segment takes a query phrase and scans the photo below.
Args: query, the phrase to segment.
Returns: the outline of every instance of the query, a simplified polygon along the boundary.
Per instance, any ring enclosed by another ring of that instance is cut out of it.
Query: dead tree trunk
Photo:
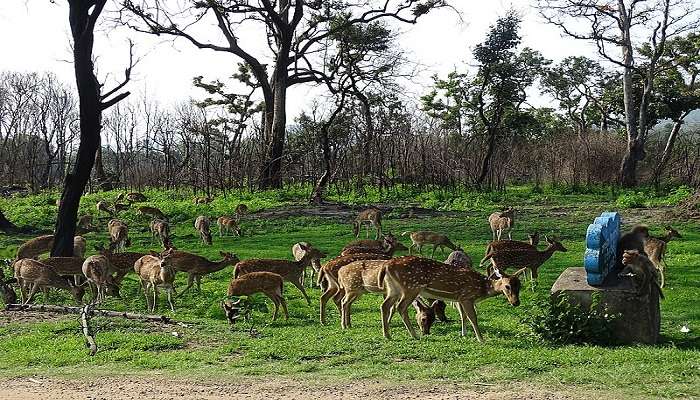
[[[658,190],[659,189],[662,174],[671,156],[672,151],[681,128],[684,121],[683,120],[689,112],[686,112],[681,118],[675,121],[667,139],[662,155],[654,170],[654,184]]]

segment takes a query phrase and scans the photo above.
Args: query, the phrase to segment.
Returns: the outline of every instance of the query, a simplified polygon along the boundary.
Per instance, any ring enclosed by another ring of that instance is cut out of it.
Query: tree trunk
[[[661,176],[671,156],[675,142],[677,138],[683,123],[684,117],[674,122],[674,124],[669,135],[663,152],[661,157],[654,170],[654,185],[658,188],[660,184]]]
[[[260,189],[278,188],[282,187],[281,169],[286,131],[286,100],[287,80],[286,73],[275,74],[275,82],[273,85],[273,106],[271,122],[267,116],[265,123],[266,135],[269,139],[267,154],[267,159],[263,166],[259,180],[259,185]]]
[[[489,174],[491,162],[493,155],[495,151],[496,143],[496,133],[494,129],[488,129],[488,144],[486,153],[482,161],[481,171],[476,181],[477,188],[481,189],[484,182]]]

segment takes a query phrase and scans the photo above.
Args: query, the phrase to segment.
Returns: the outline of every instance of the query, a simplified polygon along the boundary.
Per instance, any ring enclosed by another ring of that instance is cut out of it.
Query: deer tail
[[[383,290],[384,288],[384,280],[387,273],[387,266],[383,266],[378,273],[378,278],[377,276],[378,282],[378,287]]]

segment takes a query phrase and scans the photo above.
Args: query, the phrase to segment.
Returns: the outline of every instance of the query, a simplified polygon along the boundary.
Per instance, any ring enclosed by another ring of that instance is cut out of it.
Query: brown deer
[[[92,303],[101,303],[106,297],[109,292],[117,297],[120,297],[118,291],[111,275],[112,268],[108,259],[102,255],[95,255],[87,257],[82,266],[82,272],[93,290],[93,294]]]
[[[110,242],[114,249],[118,251],[124,251],[125,247],[129,247],[131,243],[128,234],[128,228],[126,224],[122,221],[118,219],[112,219],[107,223],[108,231],[110,238]]]
[[[97,216],[99,217],[100,213],[102,212],[107,213],[110,217],[114,215],[115,211],[111,208],[109,203],[106,201],[98,201],[96,204]]]
[[[521,285],[518,277],[526,268],[519,270],[512,277],[496,271],[494,275],[495,279],[491,279],[471,269],[457,269],[437,261],[413,256],[405,256],[390,260],[379,272],[378,279],[380,289],[386,289],[386,297],[381,306],[382,324],[384,337],[390,338],[389,323],[394,310],[398,312],[412,337],[418,338],[407,314],[407,309],[419,295],[425,297],[457,302],[461,320],[461,335],[466,336],[466,321],[469,320],[479,342],[483,342],[483,338],[478,327],[475,308],[475,303],[486,298],[504,294],[511,305],[516,306],[520,305],[519,294]]]
[[[659,281],[658,273],[655,265],[647,256],[637,250],[625,250],[622,256],[622,263],[625,267],[618,275],[622,277],[631,277],[634,282],[636,291],[642,296],[648,293],[653,285],[657,288],[660,296],[663,300],[664,296]]]
[[[112,269],[110,274],[114,274],[113,280],[116,285],[119,286],[124,278],[129,272],[133,272],[136,261],[146,255],[146,253],[136,252],[123,252],[115,253],[113,244],[106,248],[99,246],[95,247],[98,252],[109,260],[110,264],[109,264]]]
[[[237,264],[240,260],[234,253],[218,252],[223,259],[219,261],[211,261],[201,256],[178,250],[174,250],[171,254],[170,263],[175,271],[184,272],[188,273],[188,285],[178,296],[182,295],[186,292],[196,283],[198,291],[201,291],[201,277],[221,270],[228,266]]]
[[[525,242],[513,240],[498,240],[489,242],[486,248],[485,256],[492,252],[497,251],[520,250],[537,250],[537,246],[539,242],[539,234],[540,233],[536,232],[532,234],[528,234],[529,242]],[[479,265],[483,267],[486,261],[482,259]]]
[[[168,303],[172,312],[175,312],[175,310],[172,298],[175,291],[174,286],[174,281],[176,273],[170,263],[172,248],[160,254],[150,254],[142,257],[135,262],[134,266],[134,270],[139,277],[146,298],[149,311],[154,312],[157,304],[158,287],[162,287],[166,290]],[[152,303],[149,294],[149,290],[153,290],[153,296]]]
[[[127,210],[131,207],[127,204],[119,203],[114,203],[114,209],[115,213],[119,213]]]
[[[198,197],[194,197],[193,202],[196,205],[204,204],[208,204],[212,202],[214,200],[210,197],[206,197],[196,196]]]
[[[408,249],[411,255],[413,248],[417,248],[419,253],[422,254],[422,247],[426,244],[432,244],[433,248],[431,258],[434,258],[436,249],[439,247],[442,252],[445,246],[454,252],[460,248],[451,242],[446,235],[431,231],[419,231],[411,232],[407,231],[402,233],[402,237],[408,234],[412,242]]]
[[[237,223],[236,219],[226,216],[222,216],[217,219],[217,224],[219,232],[219,237],[230,234],[232,230],[237,236],[241,237],[241,230]]]
[[[150,216],[150,217],[163,220],[167,220],[167,219],[162,211],[155,207],[147,206],[140,206],[136,209],[140,215]]]
[[[359,212],[357,216],[353,222],[353,232],[355,237],[359,237],[360,233],[361,226],[366,223],[367,225],[367,237],[369,237],[369,230],[371,225],[375,229],[376,233],[375,239],[377,239],[381,236],[382,232],[382,227],[381,222],[382,214],[380,210],[376,208],[369,208]]]
[[[157,219],[153,219],[149,225],[149,228],[151,232],[153,239],[157,239],[163,246],[167,248],[170,243],[170,226],[168,222],[163,220]]]
[[[52,287],[69,291],[72,295],[77,304],[81,304],[84,293],[83,287],[74,285],[70,279],[60,276],[52,267],[48,265],[33,259],[25,258],[16,261],[13,266],[14,272],[14,276],[19,286],[22,304],[28,304],[33,298],[38,288],[44,290],[44,302],[48,293],[48,289]],[[25,297],[25,290],[29,287],[29,294]]]
[[[682,238],[681,234],[670,226],[665,226],[666,234],[661,237],[648,236],[644,241],[644,251],[657,269],[660,280],[660,287],[663,288],[665,284],[665,270],[667,266],[665,260],[665,256],[668,242],[675,238]]]
[[[545,236],[545,239],[548,244],[547,248],[542,251],[533,248],[498,250],[490,252],[486,255],[480,264],[490,260],[492,265],[490,271],[498,270],[504,273],[508,267],[527,268],[530,272],[530,276],[533,281],[537,279],[539,267],[553,255],[557,251],[565,252],[568,250],[557,240],[551,239]]]
[[[212,236],[210,231],[210,227],[211,223],[208,217],[199,215],[196,219],[194,225],[195,228],[198,232],[202,241],[205,245],[212,245]]]
[[[292,253],[294,257],[295,261],[300,261],[304,256],[306,252],[302,247],[308,247],[311,245],[306,242],[298,242],[292,246]],[[311,263],[310,275],[310,279],[313,286],[314,278],[314,274],[318,274],[321,267],[320,259],[313,259]],[[305,276],[304,279],[305,282]]]
[[[321,324],[325,324],[326,304],[332,298],[339,311],[341,311],[341,301],[344,294],[338,282],[338,272],[344,266],[353,262],[363,260],[383,260],[390,259],[392,256],[374,253],[360,253],[362,254],[341,255],[330,260],[320,268],[318,278],[318,285],[323,287],[325,281],[325,289],[320,299],[320,320]]]
[[[43,235],[38,237],[28,240],[19,247],[16,254],[16,259],[31,258],[36,259],[42,254],[49,253],[53,247],[54,235]],[[74,242],[73,255],[76,257],[83,257],[86,249],[86,240],[81,236],[74,236]]]
[[[392,256],[397,251],[404,251],[409,249],[401,243],[393,234],[387,233],[382,240],[372,240],[366,239],[362,240],[358,240],[351,242],[344,247],[341,252],[341,255],[345,255],[365,253],[369,253],[386,254]]]
[[[288,314],[287,305],[283,295],[283,285],[284,279],[279,274],[261,271],[262,272],[251,272],[231,280],[227,292],[227,297],[238,296],[249,296],[253,294],[262,292],[271,299],[275,306],[272,320],[275,321],[281,304],[286,319],[288,319]],[[230,324],[233,325],[240,316],[240,310],[238,306],[241,300],[234,302],[226,299],[222,304],[225,314]]]
[[[127,194],[126,195],[126,200],[131,203],[142,202],[143,202],[147,201],[147,197],[143,194],[138,192],[131,192]]]
[[[501,212],[495,212],[490,215],[488,219],[492,232],[492,240],[501,240],[502,234],[506,232],[508,233],[508,240],[512,239],[511,237],[511,233],[514,223],[514,215],[515,211],[513,207],[509,207]]]
[[[41,262],[50,266],[61,276],[69,276],[73,277],[75,285],[79,285],[83,277],[82,266],[85,260],[83,257],[49,257],[40,260]]]
[[[302,250],[306,252],[302,260],[296,261],[269,259],[251,259],[241,261],[234,266],[234,277],[238,277],[251,272],[255,272],[264,271],[276,273],[282,276],[284,280],[290,282],[300,290],[308,305],[312,305],[302,283],[302,278],[305,268],[309,266],[313,259],[318,259],[325,258],[326,254],[311,246],[302,246]]]

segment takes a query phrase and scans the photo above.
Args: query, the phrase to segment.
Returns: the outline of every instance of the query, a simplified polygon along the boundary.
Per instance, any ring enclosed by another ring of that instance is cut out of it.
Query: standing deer
[[[122,251],[131,244],[130,240],[128,236],[128,228],[125,223],[118,219],[113,219],[108,222],[108,232],[110,236],[110,242],[115,250]]]
[[[75,285],[79,285],[83,277],[82,266],[85,260],[83,257],[48,257],[39,261],[50,266],[61,276],[69,276],[73,278]]]
[[[168,220],[167,219],[162,211],[155,207],[147,206],[141,206],[137,208],[138,213],[142,215],[149,216],[153,218],[164,220]]]
[[[566,252],[567,250],[559,241],[551,239],[545,236],[545,239],[548,245],[546,249],[542,251],[532,248],[497,250],[488,253],[482,260],[480,264],[490,260],[492,264],[491,271],[499,271],[504,272],[509,267],[525,268],[529,270],[533,281],[537,279],[539,267],[553,255],[557,251]]]
[[[82,272],[93,290],[93,296],[92,303],[101,303],[106,297],[109,290],[113,290],[115,286],[113,279],[110,273],[112,269],[108,259],[102,255],[94,255],[86,258],[82,266]],[[117,288],[116,293],[116,297],[120,297]]]
[[[53,246],[54,239],[54,235],[44,235],[28,240],[19,247],[16,254],[16,259],[31,258],[36,259],[42,254],[50,252]],[[73,256],[82,258],[84,255],[86,247],[86,240],[81,236],[74,236]]]
[[[307,252],[301,247],[308,247],[311,245],[306,242],[298,242],[292,246],[292,253],[294,257],[295,261],[300,261],[304,256]],[[314,274],[318,274],[321,267],[320,259],[313,259],[311,263],[310,276],[311,282],[313,287],[314,278]],[[304,276],[304,282],[306,279]]]
[[[113,244],[106,248],[100,246],[96,246],[97,251],[108,259],[111,269],[110,274],[114,274],[113,280],[116,285],[120,285],[123,279],[129,272],[133,272],[136,261],[146,255],[146,253],[134,252],[125,252],[115,253]]]
[[[675,238],[682,238],[681,234],[670,226],[665,226],[666,234],[661,237],[648,236],[644,241],[644,251],[647,255],[649,259],[654,265],[658,271],[660,282],[660,287],[663,288],[665,284],[665,270],[667,266],[665,260],[665,256],[668,242]]]
[[[302,246],[301,248],[305,251],[305,255],[298,261],[267,259],[251,259],[241,261],[234,266],[234,277],[238,277],[251,272],[255,272],[264,271],[276,273],[282,276],[284,280],[290,282],[300,290],[308,305],[312,305],[302,283],[302,278],[305,268],[311,264],[313,259],[318,259],[325,258],[326,254],[311,246]]]
[[[212,245],[212,236],[210,231],[210,227],[211,223],[208,217],[204,216],[198,216],[195,221],[194,226],[200,235],[200,237],[205,245]]]
[[[433,248],[431,258],[434,258],[436,249],[439,247],[442,252],[445,246],[454,252],[460,248],[451,242],[446,235],[431,231],[419,231],[411,232],[407,231],[402,233],[402,237],[408,234],[412,242],[408,249],[410,255],[414,248],[417,248],[419,253],[422,254],[422,247],[426,244],[432,244]]]
[[[529,242],[525,242],[513,240],[498,240],[489,242],[486,248],[485,256],[492,252],[497,251],[522,250],[537,250],[537,245],[539,242],[539,234],[536,232],[532,234],[528,234]],[[480,266],[484,267],[484,259],[482,259]]]
[[[172,249],[169,249],[159,255],[155,254],[146,255],[137,260],[134,265],[134,270],[139,277],[147,302],[148,311],[154,312],[157,304],[158,287],[162,287],[166,290],[168,303],[172,312],[175,312],[175,310],[172,298],[175,291],[174,286],[175,272],[170,263]],[[153,289],[153,297],[152,302],[148,292]]]
[[[38,288],[44,290],[44,302],[48,293],[48,289],[52,287],[69,291],[72,295],[77,304],[81,304],[84,291],[83,287],[74,285],[72,281],[59,275],[52,267],[48,265],[33,259],[26,258],[18,260],[14,263],[14,275],[20,290],[21,300],[22,304],[28,304],[33,298]],[[29,294],[25,297],[25,290],[29,287]]]
[[[178,250],[174,250],[171,254],[170,263],[175,271],[186,272],[188,275],[188,285],[178,296],[182,295],[186,292],[196,283],[198,291],[201,291],[201,277],[221,270],[228,266],[237,264],[240,260],[234,253],[219,252],[222,260],[214,262],[198,255]]]
[[[507,231],[509,241],[511,238],[511,233],[514,223],[514,215],[515,211],[512,206],[507,208],[507,209],[501,212],[495,212],[490,215],[488,219],[492,232],[492,240],[501,240],[501,235]]]
[[[243,216],[247,214],[249,209],[247,205],[243,203],[240,203],[235,209],[235,214],[237,222],[240,222]]]
[[[407,313],[407,309],[419,295],[426,297],[457,302],[461,320],[461,335],[466,336],[466,321],[469,320],[479,342],[484,342],[477,323],[475,303],[486,298],[504,294],[511,305],[516,306],[520,305],[519,294],[521,285],[518,277],[526,268],[519,270],[511,277],[497,271],[494,275],[496,279],[490,279],[471,269],[457,269],[434,260],[411,256],[405,256],[390,260],[378,274],[379,287],[386,290],[386,297],[381,306],[382,324],[384,337],[390,338],[389,323],[394,310],[398,312],[412,337],[418,339]]]
[[[382,214],[380,210],[376,208],[369,208],[359,212],[357,216],[353,222],[353,232],[355,237],[359,237],[360,233],[361,226],[366,223],[367,225],[367,237],[369,237],[369,230],[371,225],[376,231],[375,239],[377,239],[381,236],[382,232],[382,227],[381,222]]]
[[[226,216],[222,216],[217,219],[217,223],[219,231],[219,235],[221,238],[224,234],[228,235],[233,231],[237,236],[241,237],[241,230],[236,221],[236,219]]]
[[[158,239],[163,246],[167,248],[170,243],[170,226],[168,222],[163,220],[157,219],[153,219],[149,225],[149,226],[153,239]]]
[[[238,296],[249,296],[253,294],[261,292],[271,299],[275,306],[272,321],[276,320],[280,305],[282,306],[285,315],[285,319],[288,319],[288,314],[287,305],[283,295],[283,278],[279,274],[261,271],[262,272],[251,272],[231,280],[227,292],[227,297]],[[238,307],[240,300],[233,302],[226,300],[222,304],[225,314],[230,324],[233,325],[240,316]]]

